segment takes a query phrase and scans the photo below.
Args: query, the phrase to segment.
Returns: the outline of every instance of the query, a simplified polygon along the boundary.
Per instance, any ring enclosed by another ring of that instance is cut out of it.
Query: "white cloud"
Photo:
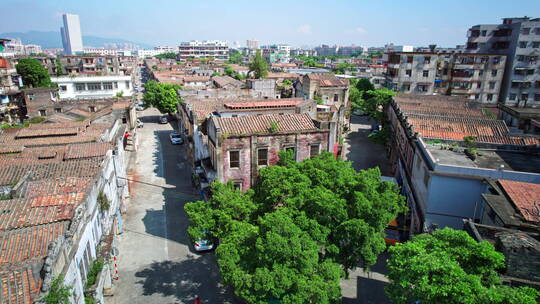
[[[358,27],[354,29],[354,32],[360,34],[367,34],[367,30],[362,27]]]
[[[311,26],[308,24],[302,24],[304,25],[300,25],[297,30],[299,33],[306,34],[311,34],[312,32]]]

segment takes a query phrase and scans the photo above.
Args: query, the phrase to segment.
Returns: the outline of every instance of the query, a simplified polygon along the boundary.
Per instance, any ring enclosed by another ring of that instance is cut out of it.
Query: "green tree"
[[[72,287],[64,285],[64,276],[59,276],[53,280],[48,293],[43,297],[43,301],[47,304],[67,304],[71,303],[70,298],[72,294],[71,291]]]
[[[177,54],[173,52],[169,52],[167,53],[159,54],[155,56],[155,58],[162,59],[176,59],[177,55]]]
[[[363,94],[368,91],[375,90],[375,88],[374,86],[369,79],[365,78],[362,78],[358,80],[355,85],[356,89]]]
[[[61,59],[59,55],[55,60],[55,66],[56,76],[60,76],[63,75],[63,68],[61,63]]]
[[[497,272],[504,267],[504,256],[495,250],[489,242],[477,242],[464,231],[455,230],[447,228],[436,231],[432,234],[424,234],[416,236],[411,241],[394,246],[389,249],[391,257],[388,263],[390,284],[386,287],[386,293],[394,303],[410,303],[419,300],[423,303],[457,304],[462,303],[510,303],[535,304],[539,294],[536,290],[524,287],[514,288],[503,286]]]
[[[243,56],[240,52],[236,50],[232,50],[229,54],[229,63],[234,64],[241,64],[243,60]]]
[[[385,122],[384,106],[390,102],[395,94],[394,92],[385,88],[372,90],[365,92],[362,96],[360,107],[363,111],[367,113],[371,118],[380,122]]]
[[[48,72],[42,64],[38,60],[31,58],[21,58],[16,66],[16,71],[21,77],[25,86],[25,87],[36,88],[40,88],[55,87],[56,85],[51,82],[50,76]]]
[[[145,92],[143,98],[146,104],[152,105],[156,108],[162,113],[169,113],[169,114],[177,112],[177,105],[182,101],[180,95],[179,97],[177,91],[181,89],[181,86],[177,84],[160,83],[153,80],[147,81],[144,86]]]
[[[205,233],[220,239],[220,245],[217,249],[218,262],[225,282],[233,287],[237,295],[252,303],[262,303],[269,300],[278,300],[284,303],[329,303],[339,298],[339,277],[347,274],[344,270],[355,268],[360,261],[366,268],[374,264],[377,257],[385,248],[383,231],[390,221],[406,210],[404,198],[400,196],[398,187],[394,183],[380,181],[380,171],[376,168],[357,173],[348,162],[335,159],[332,153],[325,153],[298,163],[290,152],[281,152],[279,165],[265,167],[259,171],[259,176],[252,189],[245,192],[235,190],[232,184],[213,183],[212,189],[214,194],[211,200],[188,203],[184,207],[190,219],[189,235],[196,240]]]
[[[258,79],[265,78],[268,74],[268,66],[264,58],[263,58],[260,50],[257,50],[254,58],[250,64],[249,67],[249,71],[254,73],[254,78]]]

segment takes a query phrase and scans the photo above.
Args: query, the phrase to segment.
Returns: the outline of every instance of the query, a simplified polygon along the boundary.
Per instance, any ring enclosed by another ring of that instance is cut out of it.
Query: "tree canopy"
[[[31,58],[21,58],[16,65],[16,71],[21,77],[23,81],[25,87],[36,88],[42,88],[55,87],[56,85],[51,82],[50,76],[48,72],[39,60]]]
[[[169,53],[164,53],[156,55],[155,58],[162,59],[176,59],[177,55],[176,53],[172,52],[167,52]]]
[[[220,240],[220,246],[216,250],[218,261],[224,281],[235,289],[235,293],[251,303],[265,303],[270,300],[278,300],[282,303],[330,303],[340,297],[339,279],[360,263],[366,267],[374,264],[378,255],[385,249],[384,230],[390,221],[406,210],[404,199],[400,196],[398,187],[394,183],[380,181],[380,171],[376,168],[356,173],[348,161],[336,160],[330,152],[298,163],[294,161],[291,154],[282,152],[280,156],[280,165],[265,167],[259,171],[259,177],[251,190],[244,192],[234,189],[232,184],[213,183],[211,200],[194,202],[184,205],[190,219],[189,234],[194,240],[202,237],[203,232]]]
[[[253,74],[254,78],[258,79],[265,78],[268,74],[268,66],[265,59],[263,58],[260,50],[257,50],[255,55],[252,61],[249,66],[249,72],[253,72]]]
[[[144,84],[145,91],[143,99],[146,103],[153,106],[158,109],[162,113],[177,113],[177,104],[182,101],[178,95],[177,91],[181,89],[181,86],[177,84],[160,83],[153,80],[150,80]]]
[[[455,304],[462,303],[484,303],[535,304],[539,294],[536,290],[524,287],[518,288],[503,286],[497,272],[504,267],[504,256],[495,250],[489,242],[477,242],[464,231],[455,230],[448,228],[444,228],[433,233],[418,235],[408,242],[399,244],[389,249],[391,257],[388,263],[390,284],[386,287],[386,292],[394,303],[410,303],[419,300],[423,303]]]
[[[229,54],[229,63],[234,64],[241,64],[243,60],[243,56],[240,52],[236,50],[232,50]]]

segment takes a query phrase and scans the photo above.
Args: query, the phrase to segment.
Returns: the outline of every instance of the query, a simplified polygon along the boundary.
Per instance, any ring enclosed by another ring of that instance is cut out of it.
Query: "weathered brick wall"
[[[296,147],[296,152],[297,160],[300,161],[310,157],[310,146],[313,144],[320,144],[320,151],[327,151],[329,135],[327,130],[323,131],[300,134],[274,134],[240,137],[232,137],[224,139],[221,145],[221,157],[220,161],[223,171],[221,182],[233,181],[242,183],[242,190],[250,189],[257,176],[258,169],[265,166],[257,166],[257,148],[268,148],[268,164],[273,165],[277,164],[279,157],[278,153],[288,147]],[[236,150],[240,151],[240,168],[229,168],[229,151]]]

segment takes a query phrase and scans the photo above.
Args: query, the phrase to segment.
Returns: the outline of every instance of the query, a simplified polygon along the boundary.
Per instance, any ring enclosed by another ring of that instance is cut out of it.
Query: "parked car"
[[[214,241],[210,240],[209,241],[209,237],[203,237],[203,238],[198,240],[194,240],[194,247],[195,251],[201,252],[202,251],[208,251],[213,249],[214,247]],[[205,236],[207,233],[208,232],[204,232]]]
[[[177,133],[170,133],[169,135],[171,143],[171,144],[176,145],[185,143],[181,135]]]
[[[143,122],[139,119],[138,118],[136,124],[137,122],[137,128],[142,128],[144,126]]]
[[[136,109],[137,111],[141,111],[145,110],[145,108],[143,104],[138,104],[140,105],[137,105]]]
[[[160,124],[167,124],[168,122],[167,116],[160,116],[159,121]]]

